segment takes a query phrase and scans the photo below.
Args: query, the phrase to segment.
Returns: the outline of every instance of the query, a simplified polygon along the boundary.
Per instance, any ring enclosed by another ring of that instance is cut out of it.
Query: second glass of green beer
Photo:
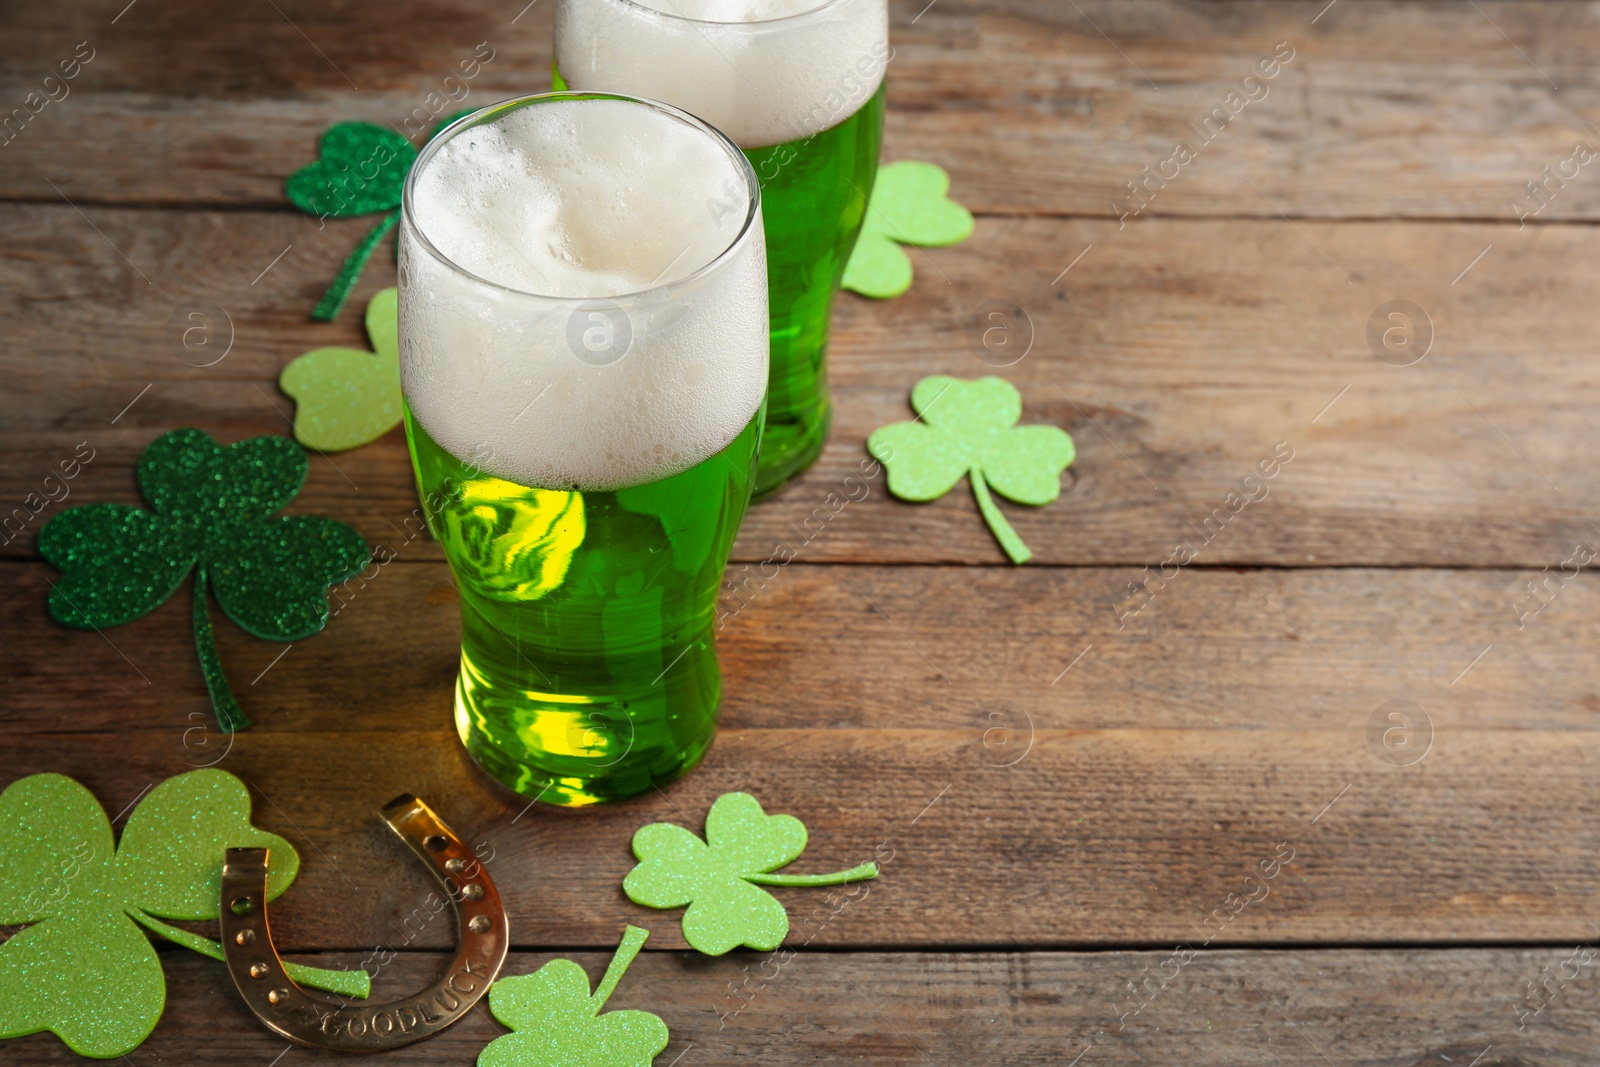
[[[768,494],[816,460],[825,443],[831,415],[825,373],[829,318],[841,278],[865,215],[876,172],[884,118],[883,78],[889,58],[887,0],[557,0],[555,31],[556,83],[561,88],[623,92],[668,102],[708,121],[744,149],[761,182],[769,267],[772,376],[755,497]]]
[[[447,554],[459,593],[462,629],[454,721],[468,752],[489,774],[524,796],[556,804],[583,805],[642,793],[691,769],[712,742],[721,684],[712,639],[716,592],[754,479],[768,375],[768,316],[759,188],[748,161],[726,137],[677,109],[610,94],[556,93],[510,101],[467,116],[427,145],[407,178],[400,231],[399,334],[406,427],[416,481],[430,528]]]

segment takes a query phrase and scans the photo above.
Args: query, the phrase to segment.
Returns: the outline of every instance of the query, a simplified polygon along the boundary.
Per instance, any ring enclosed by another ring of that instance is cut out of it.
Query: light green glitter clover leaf
[[[349,450],[374,441],[398,425],[403,415],[397,340],[397,289],[388,287],[374,296],[366,310],[366,329],[374,351],[369,352],[347,347],[324,347],[307,352],[289,363],[279,376],[281,390],[296,401],[294,432],[299,443],[326,453]]]
[[[478,1067],[647,1067],[669,1042],[667,1025],[653,1013],[635,1010],[600,1012],[648,937],[648,932],[630,924],[599,985],[591,996],[588,977],[580,966],[569,959],[553,959],[531,975],[506,977],[495,983],[488,995],[491,1014],[514,1032],[493,1040],[478,1057]]]
[[[873,298],[886,299],[902,295],[913,282],[912,261],[898,245],[943,246],[959,242],[971,235],[975,223],[969,210],[947,197],[950,181],[947,173],[934,163],[902,161],[879,168],[859,236],[841,281],[842,287]]]
[[[219,943],[171,926],[155,917],[204,921],[218,916],[221,868],[227,847],[268,847],[274,856],[268,888],[269,900],[286,890],[298,871],[298,856],[286,840],[250,825],[250,800],[244,784],[228,772],[207,768],[172,777],[148,792],[129,817],[119,845],[113,846],[111,825],[93,795],[73,779],[53,773],[20,778],[0,794],[0,924],[31,924],[0,946],[0,1039],[51,1030],[78,1054],[100,1058],[124,1055],[147,1038],[165,1008],[165,983],[158,957],[136,923],[214,959],[224,959]],[[332,971],[289,965],[289,973],[303,984],[358,997],[366,997],[371,982],[365,971]]]
[[[115,504],[91,504],[66,510],[44,526],[37,542],[42,556],[63,573],[48,598],[51,615],[67,626],[100,630],[140,618],[165,601],[191,569],[195,572],[193,624],[201,667],[221,728],[229,733],[249,726],[222,671],[206,605],[208,582],[227,615],[253,635],[275,641],[295,641],[320,631],[329,616],[326,589],[357,574],[370,558],[370,548],[352,528],[333,520],[311,516],[272,516],[296,496],[307,477],[308,459],[300,445],[282,436],[256,437],[224,447],[198,429],[168,431],[150,444],[138,460],[138,483],[152,511]]]
[[[777,948],[788,934],[788,918],[782,905],[760,886],[827,886],[877,877],[877,867],[872,861],[846,871],[822,875],[784,875],[769,873],[797,859],[807,844],[805,825],[791,815],[766,815],[757,799],[736,791],[717,798],[706,817],[705,841],[673,823],[654,823],[641,828],[633,837],[632,848],[639,862],[626,877],[623,889],[633,902],[660,910],[689,906],[681,922],[685,941],[703,954],[719,956],[740,945],[764,952]]]
[[[969,479],[976,501],[990,529],[1014,563],[1026,563],[1033,556],[990,497],[989,488],[1017,503],[1038,507],[1056,500],[1060,492],[1060,474],[1075,460],[1075,444],[1065,431],[1050,425],[1016,426],[1022,411],[1021,395],[1008,381],[990,376],[970,382],[943,376],[931,376],[916,383],[910,400],[921,421],[896,423],[876,430],[867,441],[868,452],[888,467],[887,489],[901,499],[923,503],[946,495],[965,474]]]

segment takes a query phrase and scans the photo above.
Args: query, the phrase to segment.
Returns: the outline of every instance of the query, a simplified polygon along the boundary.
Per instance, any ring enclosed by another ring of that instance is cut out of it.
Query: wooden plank
[[[291,838],[303,856],[301,881],[276,918],[285,946],[349,950],[378,941],[423,899],[424,881],[376,818],[377,808],[403,790],[427,797],[463,835],[496,851],[493,869],[527,943],[602,946],[641,912],[620,895],[632,831],[653,820],[697,825],[716,795],[740,788],[806,820],[813,838],[803,866],[821,872],[884,859],[878,907],[855,909],[818,933],[819,946],[1139,944],[1209,936],[1221,943],[1583,940],[1600,891],[1599,791],[1592,774],[1600,743],[1582,717],[1594,698],[1578,657],[1595,625],[1594,595],[1581,582],[1530,626],[1528,642],[1491,649],[1449,637],[1448,620],[1500,599],[1494,575],[1270,573],[1194,575],[1168,590],[1121,636],[1077,632],[1085,603],[1115,576],[1057,571],[1051,589],[1020,593],[1015,573],[947,570],[941,583],[916,584],[927,569],[796,568],[729,627],[727,725],[702,767],[669,791],[593,812],[533,811],[474,772],[447,723],[454,652],[448,592],[438,565],[395,566],[359,594],[327,633],[286,654],[223,630],[223,656],[257,726],[228,743],[207,729],[181,602],[108,635],[50,633],[42,620],[9,624],[8,779],[49,769],[78,776],[115,812],[152,782],[210,762],[237,773],[255,789],[260,823]],[[1295,855],[1266,905],[1224,922],[1249,874],[1284,848]],[[1418,763],[1408,759],[1384,707],[1397,698],[1420,706],[1433,739]],[[821,894],[780,890],[800,924]],[[975,617],[971,606],[1009,588],[1018,604]],[[37,571],[19,601],[35,613],[42,593]],[[1088,636],[1098,646],[1051,685]],[[669,923],[658,924],[662,946],[680,945]],[[1417,604],[1418,615],[1394,617],[1396,603]],[[1059,596],[1059,619],[1042,609]]]
[[[653,1011],[667,1024],[672,1038],[657,1064],[835,1063],[1063,1065],[1082,1052],[1082,1063],[1321,1067],[1331,1064],[1466,1064],[1473,1062],[1561,1067],[1589,1062],[1594,1040],[1592,965],[1572,945],[1551,948],[1382,951],[1201,952],[1189,959],[1164,951],[1088,953],[856,953],[734,954],[717,960],[688,953],[643,952],[606,1006]],[[220,964],[175,949],[161,953],[169,984],[167,1013],[132,1060],[194,1064],[267,1063],[288,1044],[267,1032],[246,1010]],[[480,1005],[453,1028],[426,1042],[385,1055],[384,1062],[413,1065],[465,1065],[504,1031]],[[402,995],[428,983],[439,957],[404,952],[378,975],[377,996]],[[79,1062],[50,1034],[4,1043],[8,1062],[22,1066]],[[513,953],[504,974],[530,974],[554,955]],[[568,953],[597,983],[609,953]],[[356,966],[366,957],[359,953],[314,959],[320,965]],[[1529,999],[1528,985],[1548,978],[1544,999]],[[1148,979],[1148,991],[1137,1001],[1127,985]],[[290,1047],[287,1063],[306,1062],[312,1054]]]
[[[1557,169],[1578,141],[1600,148],[1584,117],[1599,101],[1591,56],[1600,45],[1600,19],[1584,4],[1486,0],[1466,16],[1450,3],[1345,3],[1317,18],[1326,0],[1278,4],[1013,0],[895,1],[887,158],[930,159],[951,169],[958,197],[981,213],[1116,215],[1146,166],[1158,173],[1180,139],[1198,150],[1149,207],[1157,214],[1350,217],[1399,216],[1516,219],[1525,184]],[[408,116],[484,103],[548,86],[551,4],[484,6],[460,2],[395,9],[369,2],[322,6],[297,1],[217,20],[153,8],[131,10],[109,26],[100,6],[74,1],[16,15],[0,70],[6,108],[17,107],[86,38],[95,52],[59,103],[45,104],[6,148],[11,163],[0,175],[0,197],[95,202],[282,204],[282,178],[312,157],[317,133],[335,121],[362,119],[403,127]],[[1538,219],[1594,219],[1600,212],[1600,184],[1580,177],[1556,185]],[[1244,88],[1258,99],[1228,96],[1282,41],[1294,54],[1274,79]],[[446,86],[444,79],[473,58],[480,42],[495,51],[474,79]],[[1239,109],[1207,142],[1195,130],[1215,108]],[[175,54],[170,41],[180,29],[188,46]]]
[[[1598,535],[1585,501],[1600,495],[1600,477],[1584,446],[1600,406],[1587,340],[1570,318],[1600,282],[1600,233],[1591,227],[1512,228],[1472,224],[1150,220],[1106,241],[1102,223],[985,219],[966,245],[920,254],[912,293],[888,304],[841,298],[830,365],[837,408],[831,442],[818,466],[777,499],[751,510],[738,557],[759,563],[784,543],[807,561],[1003,562],[964,485],[934,504],[908,505],[885,497],[881,477],[862,480],[865,439],[875,427],[910,417],[909,387],[924,374],[1005,374],[1024,394],[1024,419],[1065,426],[1080,447],[1068,492],[1048,509],[1002,506],[1040,562],[1159,565],[1184,543],[1202,564],[1547,566]],[[381,256],[339,324],[312,324],[304,317],[363,228],[273,213],[92,209],[87,220],[66,206],[4,205],[0,211],[14,250],[0,262],[0,331],[12,342],[0,357],[9,385],[0,402],[0,502],[44,510],[43,477],[87,440],[97,458],[70,487],[75,499],[136,501],[131,469],[141,449],[165,428],[200,425],[226,440],[289,429],[290,403],[274,385],[279,369],[298,353],[329,343],[363,344],[358,310],[367,295],[394,278]],[[374,541],[396,537],[417,505],[400,433],[371,447],[314,461],[312,479],[295,508],[341,517]],[[1418,303],[1432,322],[1432,346],[1417,364],[1368,346],[1368,322],[1394,298]],[[1011,365],[980,342],[990,302],[1021,304],[1010,334],[1027,355]],[[223,360],[181,346],[190,313],[210,314],[220,346],[230,321],[233,346]],[[1282,442],[1295,458],[1273,480],[1254,483],[1258,504],[1229,496]],[[11,556],[33,554],[29,534],[0,547]],[[1064,278],[1058,275],[1088,245],[1095,246]]]
[[[258,823],[287,836],[302,854],[302,876],[274,919],[285,947],[311,949],[387,944],[426,898],[424,879],[376,818],[376,809],[404,789],[426,797],[461,833],[497,856],[491,868],[518,922],[519,943],[604,946],[623,922],[653,918],[625,900],[619,886],[633,862],[626,845],[639,825],[662,820],[693,824],[721,791],[749,789],[772,810],[799,813],[812,831],[806,869],[841,870],[875,856],[888,861],[877,889],[885,907],[854,911],[817,930],[818,946],[1110,945],[1206,939],[1206,919],[1220,944],[1579,940],[1591,936],[1582,918],[1595,908],[1593,743],[1583,738],[1463,731],[1452,735],[1450,751],[1402,773],[1374,763],[1356,732],[1262,731],[1234,739],[1131,729],[1122,731],[1040,731],[1030,759],[1003,771],[982,764],[973,735],[948,731],[726,731],[701,770],[665,795],[588,813],[530,812],[470,774],[448,733],[258,734],[241,737],[221,766],[239,773],[258,792]],[[72,772],[119,810],[151,782],[185,769],[168,744],[130,733],[120,737],[18,738],[10,744],[14,773],[51,769]],[[1251,907],[1229,923],[1228,910],[1258,888],[1243,879],[1291,848],[1294,858],[1269,907]],[[798,927],[823,920],[826,893],[779,891]],[[419,930],[417,947],[444,947],[449,931]],[[658,921],[663,946],[682,947],[675,927]]]
[[[1411,700],[1425,708],[1441,738],[1459,729],[1587,733],[1596,708],[1593,650],[1600,642],[1600,591],[1591,577],[1540,587],[1548,608],[1526,588],[1539,572],[1320,569],[1287,571],[1188,570],[1127,597],[1140,571],[1101,568],[1033,569],[1025,576],[998,568],[866,566],[843,569],[795,564],[770,573],[738,571],[720,599],[725,729],[892,730],[909,726],[950,731],[979,759],[1001,765],[1027,748],[1030,729],[1193,731],[1229,740],[1259,730],[1362,731],[1373,711],[1391,699]],[[380,734],[395,730],[446,730],[459,649],[456,593],[443,563],[376,566],[333,593],[335,616],[321,634],[290,646],[249,637],[212,608],[222,658],[246,713],[267,732]],[[195,661],[189,584],[146,618],[99,634],[60,627],[44,611],[53,572],[43,564],[0,564],[10,611],[0,626],[11,681],[0,716],[10,731],[46,734],[149,731],[163,735],[153,749],[199,762],[215,755],[202,728],[210,707]],[[379,657],[383,671],[359,669]]]

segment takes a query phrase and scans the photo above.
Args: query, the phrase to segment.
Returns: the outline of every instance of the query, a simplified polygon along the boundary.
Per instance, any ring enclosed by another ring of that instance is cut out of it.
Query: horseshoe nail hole
[[[268,976],[270,972],[269,965],[259,962],[251,965],[248,972],[252,978],[259,980]]]
[[[247,896],[235,898],[230,905],[231,911],[237,916],[242,916],[251,913],[254,909],[254,902],[252,898]]]
[[[249,946],[255,942],[256,936],[253,930],[246,929],[237,932],[234,939],[237,945],[242,946]]]
[[[482,899],[484,892],[483,885],[476,883],[470,883],[462,888],[461,893],[464,899],[471,900],[478,900]]]
[[[453,858],[446,861],[445,866],[446,870],[455,873],[459,873],[465,869],[465,861],[459,858]]]
[[[428,851],[435,852],[441,852],[447,849],[449,844],[448,840],[444,835],[434,834],[426,837],[423,842],[424,846]]]
[[[287,989],[273,989],[268,993],[267,998],[270,1004],[275,1005],[282,1005],[288,998],[288,993]]]
[[[468,929],[475,933],[485,933],[491,928],[491,920],[487,916],[479,915],[474,917],[468,922]]]

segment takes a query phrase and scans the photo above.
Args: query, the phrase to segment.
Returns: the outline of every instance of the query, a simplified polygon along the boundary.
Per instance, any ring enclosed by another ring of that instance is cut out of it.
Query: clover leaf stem
[[[284,967],[290,978],[300,984],[345,996],[366,999],[370,993],[370,975],[364,970],[330,970],[311,967],[284,961]],[[225,959],[224,950],[218,942],[164,923],[139,908],[125,908],[125,913],[135,921],[163,937],[210,958],[221,961]]]
[[[1015,564],[1022,564],[1031,560],[1033,554],[1016,533],[992,499],[990,492],[979,467],[973,466],[969,472],[969,478],[977,503],[992,533]]]
[[[646,930],[628,924],[623,938],[600,982],[591,997],[595,1013],[599,1013],[642,947],[650,932]]]
[[[349,255],[335,279],[311,313],[311,318],[316,321],[331,322],[336,318],[375,248],[399,220],[400,212],[397,208],[386,215]]]
[[[207,604],[208,585],[205,567],[202,563],[195,571],[193,623],[197,651],[202,671],[221,729],[230,734],[250,727],[250,722],[237,703],[227,679],[216,647]]]
[[[795,886],[810,887],[834,885],[875,878],[879,872],[875,863],[870,861],[848,870],[830,874],[810,875],[790,875],[766,873],[748,874],[742,876],[746,881],[757,884],[775,886]]]

